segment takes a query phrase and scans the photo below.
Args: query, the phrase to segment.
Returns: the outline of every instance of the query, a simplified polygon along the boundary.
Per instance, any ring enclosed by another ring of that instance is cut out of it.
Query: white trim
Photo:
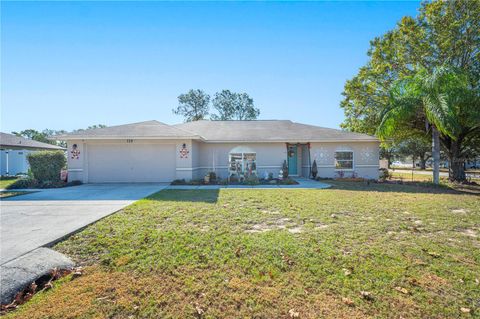
[[[186,167],[177,167],[176,170],[179,171],[192,171],[202,169],[212,169],[212,167],[208,166],[202,166],[198,167],[194,167],[192,168]],[[277,166],[257,166],[257,170],[258,168],[262,169],[273,168],[271,169],[279,168],[283,167],[279,165]],[[230,167],[228,166],[216,166],[216,169],[227,169]]]
[[[67,141],[76,140],[124,140],[128,139],[139,140],[176,140],[174,141],[181,140],[203,140],[202,136],[184,136],[180,137],[172,136],[171,137],[165,136],[158,136],[160,137],[154,136],[94,136],[96,137],[88,136],[55,136],[47,139],[54,140],[63,140]]]
[[[295,144],[318,143],[334,143],[343,142],[347,143],[352,142],[381,142],[377,139],[321,139],[315,140],[311,139],[305,140],[234,140],[207,140],[201,136],[180,136],[182,137],[168,136],[161,137],[153,136],[98,136],[94,137],[90,136],[55,136],[48,139],[53,140],[63,140],[67,141],[72,140],[122,140],[126,139],[143,140],[151,140],[149,139],[158,140],[200,140],[206,143],[212,144],[219,143],[229,143],[233,144],[244,143],[284,143]]]
[[[315,140],[310,139],[308,140],[204,140],[204,143],[210,144],[221,143],[281,143],[296,144],[319,143],[334,143],[343,142],[347,143],[352,142],[375,142],[379,143],[380,141],[377,139],[351,139],[345,140],[347,139]]]
[[[335,168],[335,165],[317,165],[317,168]],[[306,165],[302,166],[302,168],[310,168],[310,166],[309,165]]]
[[[176,170],[179,171],[192,171],[202,169],[213,169],[212,167],[208,166],[204,167],[192,167],[194,168],[188,167],[177,167]],[[216,166],[216,169],[228,169],[228,166]]]
[[[81,172],[85,171],[81,168],[70,168],[72,169],[67,169],[67,171],[72,172]]]

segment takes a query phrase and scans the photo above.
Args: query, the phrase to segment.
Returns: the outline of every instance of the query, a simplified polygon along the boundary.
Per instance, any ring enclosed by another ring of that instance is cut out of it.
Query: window
[[[252,175],[252,174],[256,175],[256,153],[252,150],[246,147],[236,147],[230,152],[229,157],[229,175],[245,176]]]
[[[335,168],[338,169],[353,169],[353,152],[351,151],[338,151],[336,152],[335,153]]]

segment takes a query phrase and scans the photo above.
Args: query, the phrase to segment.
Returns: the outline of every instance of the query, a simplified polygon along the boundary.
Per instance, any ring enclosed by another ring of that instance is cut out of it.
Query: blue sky
[[[369,41],[391,29],[403,15],[417,15],[418,2],[225,2],[221,3],[209,2],[182,3],[174,2],[3,2],[1,16],[1,131],[7,132],[32,128],[40,130],[45,128],[70,130],[96,124],[116,125],[154,119],[171,124],[181,122],[182,118],[172,114],[178,95],[192,88],[202,88],[211,95],[225,88],[250,94],[261,111],[260,119],[285,119],[327,127],[337,128],[344,118],[339,105],[344,84],[367,60]]]

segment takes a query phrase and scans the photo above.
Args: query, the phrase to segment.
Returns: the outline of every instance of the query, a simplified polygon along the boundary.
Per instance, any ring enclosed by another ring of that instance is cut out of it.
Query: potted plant
[[[316,179],[318,172],[318,170],[316,160],[314,160],[312,166],[311,172],[313,179]]]
[[[209,172],[208,177],[209,175],[209,182],[215,183],[217,181],[217,177],[216,173],[212,171],[213,172]]]

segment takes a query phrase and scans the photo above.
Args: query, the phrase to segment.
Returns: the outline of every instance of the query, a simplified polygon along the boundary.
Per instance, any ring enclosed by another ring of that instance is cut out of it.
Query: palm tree
[[[467,137],[478,136],[480,132],[480,117],[479,94],[476,89],[470,86],[468,76],[460,70],[443,66],[430,72],[422,68],[412,76],[407,77],[394,83],[390,91],[390,106],[385,109],[381,116],[382,120],[377,130],[378,136],[386,138],[394,136],[400,131],[411,130],[421,131],[426,129],[432,133],[432,154],[434,162],[434,183],[439,184],[440,141],[447,151],[450,159],[450,179],[457,181],[465,180],[464,161],[462,154],[462,142],[464,147],[469,146]]]

